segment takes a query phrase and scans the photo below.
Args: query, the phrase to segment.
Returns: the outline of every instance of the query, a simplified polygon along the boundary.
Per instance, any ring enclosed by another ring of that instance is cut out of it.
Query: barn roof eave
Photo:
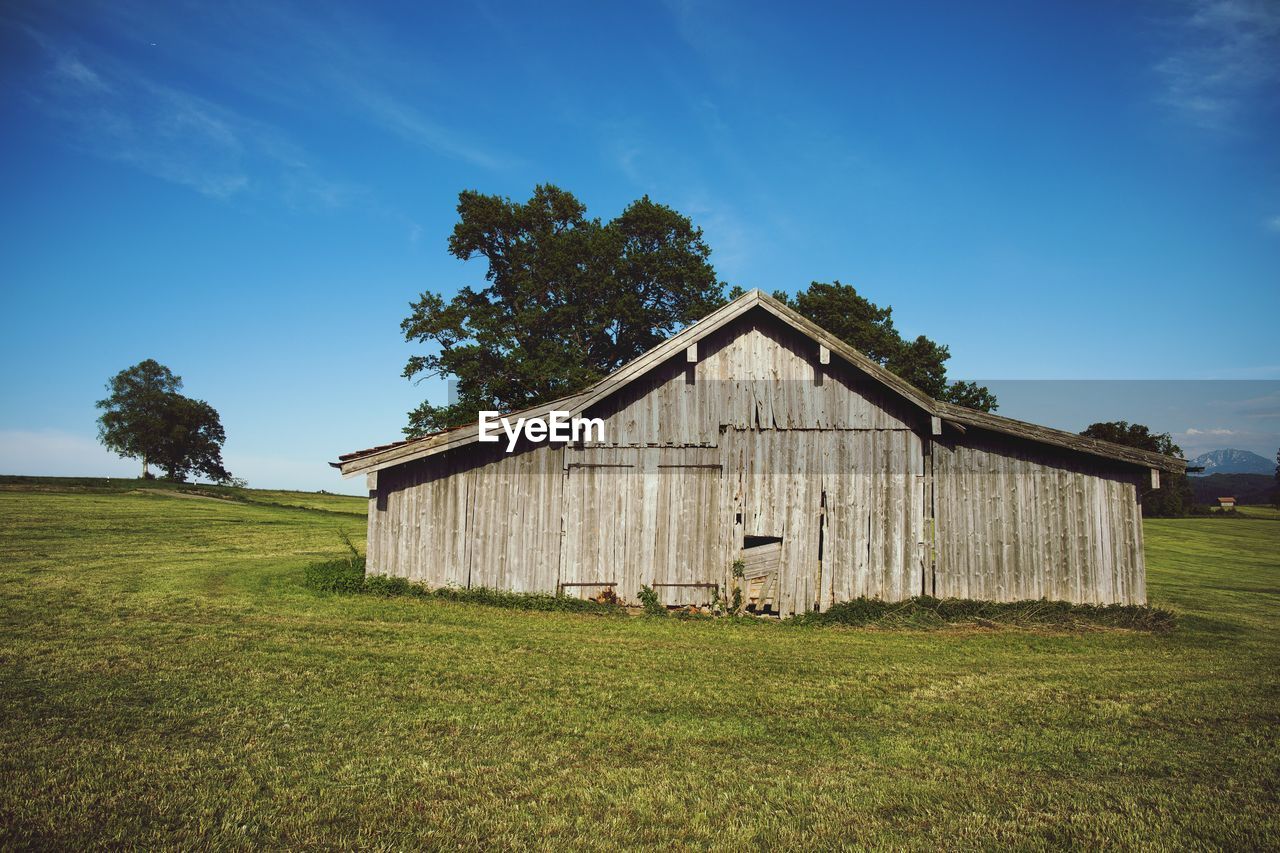
[[[1187,466],[1186,460],[1038,425],[935,400],[939,416],[947,421],[1029,440],[1037,443],[1053,445],[1091,455],[1178,474],[1185,473]]]
[[[343,477],[350,477],[362,473],[370,473],[478,441],[479,427],[477,422],[394,444],[346,454],[330,465],[339,469]],[[567,396],[536,407],[508,413],[507,417],[533,417],[544,416],[553,410],[573,409],[578,395]]]

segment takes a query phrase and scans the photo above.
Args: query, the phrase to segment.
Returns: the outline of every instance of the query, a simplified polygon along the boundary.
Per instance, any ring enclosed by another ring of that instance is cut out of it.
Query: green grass
[[[364,847],[867,846],[924,848],[1122,846],[1274,848],[1279,844],[1280,522],[1274,511],[1250,508],[1247,517],[1149,521],[1146,526],[1151,602],[1179,614],[1173,631],[811,628],[740,622],[629,618],[512,610],[433,598],[316,594],[302,584],[306,565],[344,556],[337,530],[363,535],[360,498],[252,492],[201,498],[72,483],[35,485],[0,482],[0,847]]]
[[[160,479],[40,477],[12,475],[0,475],[0,491],[30,491],[105,494],[135,493],[185,499],[217,499],[269,506],[284,506],[359,517],[360,523],[364,523],[367,511],[367,498],[319,492],[250,489],[208,484],[175,483]]]

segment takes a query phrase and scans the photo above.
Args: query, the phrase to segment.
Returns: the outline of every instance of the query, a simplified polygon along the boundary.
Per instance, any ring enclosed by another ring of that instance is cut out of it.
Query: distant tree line
[[[1270,503],[1280,506],[1280,451],[1278,449],[1274,488],[1265,480],[1266,474],[1216,474],[1194,480],[1185,474],[1162,473],[1160,489],[1142,489],[1143,517],[1178,517],[1205,511],[1204,506],[1216,503],[1217,497],[1230,495],[1237,498],[1240,505]],[[1116,421],[1091,424],[1080,434],[1091,437],[1158,453],[1175,458],[1183,458],[1183,452],[1168,433],[1154,433],[1145,425]]]
[[[1231,472],[1210,474],[1206,476],[1189,477],[1196,505],[1217,506],[1219,496],[1234,496],[1238,506],[1271,504],[1275,501],[1277,490],[1276,483],[1272,476],[1264,474]]]

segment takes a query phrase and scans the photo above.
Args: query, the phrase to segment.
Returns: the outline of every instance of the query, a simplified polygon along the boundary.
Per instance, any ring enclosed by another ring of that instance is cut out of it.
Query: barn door
[[[579,598],[596,598],[607,589],[612,589],[617,596],[626,600],[636,575],[633,558],[629,556],[628,539],[633,533],[629,522],[634,516],[636,486],[639,481],[634,464],[575,462],[568,465],[565,497],[564,532],[558,588],[559,593]]]
[[[742,536],[735,553],[745,562],[767,565],[767,571],[756,576],[758,582],[744,589],[744,596],[756,589],[759,607],[784,616],[811,610],[818,603],[821,567],[820,558],[824,522],[822,433],[811,430],[757,430],[725,429],[721,434],[721,452],[727,474],[726,487],[733,511],[735,536]],[[755,554],[754,547],[772,546]]]
[[[593,599],[608,585],[624,603],[638,603],[641,585],[651,586],[668,606],[709,604],[728,567],[724,555],[725,532],[721,511],[721,468],[714,448],[588,448],[569,450],[559,588],[564,594]]]
[[[719,464],[690,464],[692,460],[662,461],[664,454],[652,453],[644,472],[644,520],[638,529],[642,538],[638,548],[640,565],[648,569],[645,583],[653,587],[662,602],[669,606],[710,605],[714,591],[719,591],[724,575],[722,544],[725,531],[721,511],[721,468]]]

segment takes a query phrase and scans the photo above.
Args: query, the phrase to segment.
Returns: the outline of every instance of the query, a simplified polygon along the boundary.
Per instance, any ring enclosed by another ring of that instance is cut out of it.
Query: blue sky
[[[424,397],[444,398],[443,382],[412,385],[399,375],[411,348],[398,335],[408,302],[425,288],[445,292],[483,281],[483,265],[456,262],[444,251],[461,188],[525,198],[537,182],[557,182],[606,219],[644,192],[688,214],[705,229],[718,273],[728,282],[772,291],[838,278],[894,309],[899,329],[949,344],[952,377],[986,379],[1229,379],[1253,417],[1189,394],[1164,407],[1077,390],[1066,410],[1006,382],[1001,413],[1074,429],[1103,418],[1145,419],[1194,451],[1234,445],[1271,455],[1280,436],[1280,364],[1273,330],[1280,294],[1280,5],[1271,2],[778,4],[694,3],[408,4],[39,2],[14,1],[0,8],[1,311],[0,469],[5,473],[130,473],[135,467],[96,448],[93,404],[109,374],[149,356],[169,365],[224,416],[227,465],[254,485],[353,490],[324,464],[339,453],[398,437],[407,410]]]

